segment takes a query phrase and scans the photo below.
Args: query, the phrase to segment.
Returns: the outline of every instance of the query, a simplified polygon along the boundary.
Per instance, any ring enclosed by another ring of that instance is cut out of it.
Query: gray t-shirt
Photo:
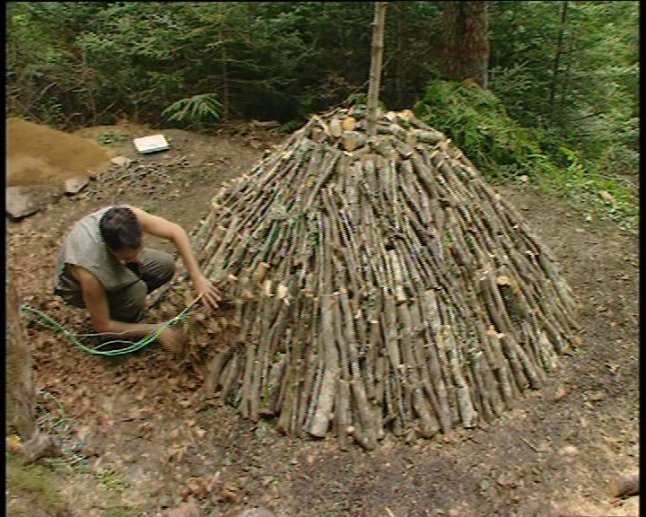
[[[136,283],[140,279],[110,252],[101,237],[99,227],[100,220],[104,213],[112,207],[109,206],[94,212],[84,217],[75,224],[64,242],[60,251],[56,267],[54,288],[58,291],[80,291],[80,285],[70,272],[68,265],[76,265],[81,266],[95,275],[107,292],[115,292]]]

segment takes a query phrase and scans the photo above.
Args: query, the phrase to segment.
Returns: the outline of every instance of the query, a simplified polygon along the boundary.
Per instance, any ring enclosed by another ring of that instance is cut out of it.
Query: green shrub
[[[222,106],[216,93],[207,93],[193,96],[179,100],[175,102],[162,111],[162,116],[170,121],[174,121],[191,126],[198,125],[208,122],[215,121],[219,118]]]
[[[635,187],[619,176],[620,169],[624,175],[636,175],[640,154],[621,144],[608,148],[601,160],[585,159],[583,151],[566,146],[555,130],[551,131],[525,128],[509,116],[502,102],[491,92],[473,85],[435,80],[428,86],[424,97],[413,109],[420,119],[449,136],[490,182],[503,181],[522,175],[530,176],[543,190],[566,196],[578,204],[610,217],[626,227],[636,227],[638,216],[638,199]]]
[[[502,102],[491,92],[474,85],[443,81],[434,81],[427,87],[424,97],[414,108],[415,114],[431,126],[447,134],[489,179],[502,179],[522,175],[532,176],[541,168],[546,166],[546,158],[537,140],[540,136],[540,132],[522,127],[508,115]]]

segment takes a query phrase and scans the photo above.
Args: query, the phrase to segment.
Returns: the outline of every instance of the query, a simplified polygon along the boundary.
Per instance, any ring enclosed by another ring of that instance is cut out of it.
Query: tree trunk
[[[489,52],[488,35],[488,1],[446,1],[444,5],[443,14],[445,28],[442,55],[441,74],[447,80],[461,81],[471,79],[482,87],[487,89]]]
[[[7,297],[6,366],[7,381],[6,388],[6,405],[7,409],[6,432],[13,430],[25,441],[32,436],[35,430],[35,393],[32,374],[32,359],[26,334],[20,315],[18,294],[12,282],[11,275],[8,275],[6,289]]]
[[[369,88],[367,100],[367,133],[369,138],[375,135],[376,129],[377,108],[378,102],[383,54],[384,29],[385,21],[386,2],[376,2],[375,7],[375,16],[373,24],[373,29],[372,50],[369,83]]]
[[[571,72],[572,56],[575,38],[574,34],[570,34],[568,46],[567,51],[565,58],[564,70],[563,75],[563,83],[561,89],[561,94],[559,97],[559,109],[563,106],[567,99],[566,95],[569,90],[570,81],[571,77]],[[571,121],[567,121],[562,127],[566,127]]]
[[[567,22],[567,18],[568,0],[562,2],[561,15],[561,21],[557,43],[557,49],[554,61],[552,80],[550,88],[549,103],[550,114],[554,114],[556,90],[558,81],[560,63],[563,52],[563,46],[564,34]]]
[[[395,3],[397,8],[396,45],[395,68],[395,93],[396,105],[395,109],[404,109],[403,105],[404,101],[403,96],[404,72],[404,11],[406,3],[402,1],[399,1]]]
[[[221,120],[226,123],[229,119],[229,90],[228,71],[226,45],[224,38],[224,32],[223,28],[225,19],[224,9],[224,5],[220,3],[220,12],[221,16],[218,36],[220,40],[221,50],[221,55],[220,57],[221,61],[222,83],[222,111]]]

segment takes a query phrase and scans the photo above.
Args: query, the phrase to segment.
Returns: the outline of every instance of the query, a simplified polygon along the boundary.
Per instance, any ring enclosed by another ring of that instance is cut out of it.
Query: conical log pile
[[[211,211],[195,235],[201,266],[236,305],[236,319],[240,326],[238,344],[216,355],[208,373],[207,388],[251,418],[276,416],[278,429],[289,434],[321,437],[332,433],[343,443],[352,437],[365,448],[373,448],[386,431],[430,437],[458,426],[471,427],[500,415],[528,388],[539,388],[578,328],[573,318],[576,304],[549,251],[542,245],[516,210],[488,186],[470,162],[445,136],[416,119],[410,111],[383,114],[377,123],[377,136],[367,142],[363,111],[342,109],[321,117],[316,116],[246,175],[224,186],[213,199]]]

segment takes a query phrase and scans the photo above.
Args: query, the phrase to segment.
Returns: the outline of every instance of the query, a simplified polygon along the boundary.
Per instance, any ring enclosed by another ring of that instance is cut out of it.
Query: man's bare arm
[[[165,239],[172,241],[178,250],[185,266],[198,293],[202,294],[206,302],[212,307],[216,308],[220,298],[219,293],[216,288],[212,286],[209,280],[203,276],[199,269],[198,265],[193,253],[189,238],[184,229],[179,225],[158,216],[152,215],[136,207],[128,206],[136,215],[143,232]]]
[[[104,287],[94,275],[83,267],[77,266],[71,266],[72,273],[81,285],[84,301],[90,316],[93,328],[99,333],[120,334],[124,339],[137,338],[144,336],[160,328],[162,324],[128,323],[110,319],[109,308]]]

